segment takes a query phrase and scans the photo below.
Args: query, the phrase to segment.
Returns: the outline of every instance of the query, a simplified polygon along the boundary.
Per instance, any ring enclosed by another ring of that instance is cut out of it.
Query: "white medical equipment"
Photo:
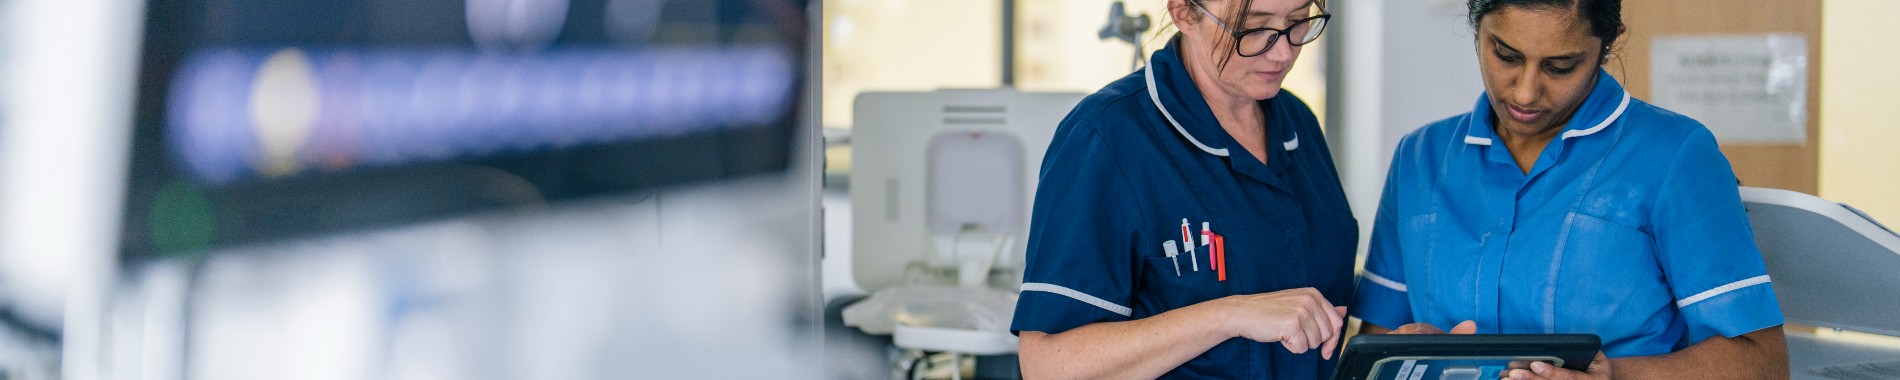
[[[1016,350],[1016,337],[1008,331],[1021,276],[1031,207],[1042,157],[1061,119],[1086,95],[1074,93],[1031,93],[1007,89],[864,93],[855,102],[850,190],[852,205],[852,276],[872,297],[844,309],[846,324],[873,334],[891,334],[896,345],[903,349],[976,355],[1013,354]]]
[[[1013,290],[1020,279],[1023,245],[1028,229],[1029,211],[1042,158],[1062,117],[1085,95],[1070,93],[1029,93],[1001,88],[997,90],[945,90],[907,93],[895,92],[861,94],[856,102],[850,187],[853,206],[853,276],[867,292],[905,284],[924,283],[957,278],[946,274],[991,260],[997,286]],[[965,277],[955,283],[969,284]]]
[[[1878,338],[1840,338],[1865,334],[1900,337],[1900,277],[1900,236],[1857,210],[1810,195],[1784,190],[1743,187],[1740,192],[1784,315],[1789,323],[1822,328],[1817,334],[1787,329],[1787,342],[1793,379],[1893,378],[1900,369],[1900,346]]]

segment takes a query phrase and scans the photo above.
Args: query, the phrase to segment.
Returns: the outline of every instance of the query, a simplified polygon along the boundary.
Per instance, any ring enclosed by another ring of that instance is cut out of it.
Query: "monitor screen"
[[[151,0],[148,4],[139,66],[133,149],[120,250],[124,261],[193,254],[220,247],[405,224],[483,210],[536,209],[568,199],[639,191],[661,186],[782,171],[787,166],[805,85],[805,0]]]

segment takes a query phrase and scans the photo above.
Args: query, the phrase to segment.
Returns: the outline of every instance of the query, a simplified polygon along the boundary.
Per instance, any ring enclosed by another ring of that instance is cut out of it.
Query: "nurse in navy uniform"
[[[1309,106],[1280,86],[1304,44],[1315,41],[1330,20],[1323,3],[1307,0],[1167,0],[1170,19],[1180,30],[1145,66],[1083,100],[1063,121],[1046,155],[1034,204],[1024,282],[1011,329],[1019,334],[1023,373],[1029,378],[1239,378],[1316,379],[1330,376],[1342,328],[1352,290],[1357,232],[1324,137]]]

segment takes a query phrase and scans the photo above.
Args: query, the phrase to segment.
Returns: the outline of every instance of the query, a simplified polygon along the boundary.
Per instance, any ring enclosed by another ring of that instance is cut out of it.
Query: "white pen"
[[[1181,226],[1182,242],[1185,247],[1185,251],[1190,256],[1191,266],[1194,271],[1198,271],[1198,262],[1195,253],[1195,244],[1193,244],[1192,236],[1190,233],[1190,226],[1187,218],[1183,218]]]
[[[1201,228],[1200,241],[1200,245],[1206,245],[1210,244],[1209,238],[1213,234],[1211,230],[1210,222],[1203,222]]]
[[[1177,276],[1181,275],[1178,263],[1178,250],[1175,241],[1170,240],[1163,244],[1165,253],[1168,258],[1170,258]]]

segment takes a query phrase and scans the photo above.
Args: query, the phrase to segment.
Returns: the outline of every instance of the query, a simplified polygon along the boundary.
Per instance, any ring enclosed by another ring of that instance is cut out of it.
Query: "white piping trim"
[[[1362,274],[1363,278],[1379,285],[1401,292],[1409,292],[1406,284],[1397,282],[1383,277],[1369,271],[1363,271]]]
[[[1122,316],[1127,317],[1132,315],[1132,309],[1102,299],[1076,290],[1057,285],[1045,283],[1022,283],[1021,292],[1040,291],[1065,296],[1087,304],[1093,305]]]
[[[1479,145],[1483,145],[1488,146],[1493,144],[1492,139],[1473,136],[1464,136],[1464,142],[1468,144]]]
[[[1283,142],[1283,147],[1285,151],[1293,151],[1299,148],[1299,137],[1295,131],[1293,137],[1290,141]]]
[[[1589,129],[1565,131],[1562,135],[1562,139],[1568,139],[1574,137],[1591,135],[1602,130],[1617,120],[1626,109],[1632,98],[1627,91],[1623,95],[1620,103],[1611,115],[1600,123]]]
[[[1144,65],[1145,77],[1148,87],[1148,92],[1155,106],[1164,116],[1176,131],[1197,147],[1207,153],[1223,157],[1229,156],[1228,150],[1223,148],[1219,149],[1210,147],[1202,143],[1192,136],[1174,119],[1169,111],[1162,105],[1162,101],[1159,98],[1155,77],[1150,64]]]
[[[1733,291],[1751,286],[1769,283],[1771,278],[1767,275],[1758,276],[1734,282],[1711,289],[1681,300],[1677,302],[1677,308],[1684,308],[1701,301]]]

